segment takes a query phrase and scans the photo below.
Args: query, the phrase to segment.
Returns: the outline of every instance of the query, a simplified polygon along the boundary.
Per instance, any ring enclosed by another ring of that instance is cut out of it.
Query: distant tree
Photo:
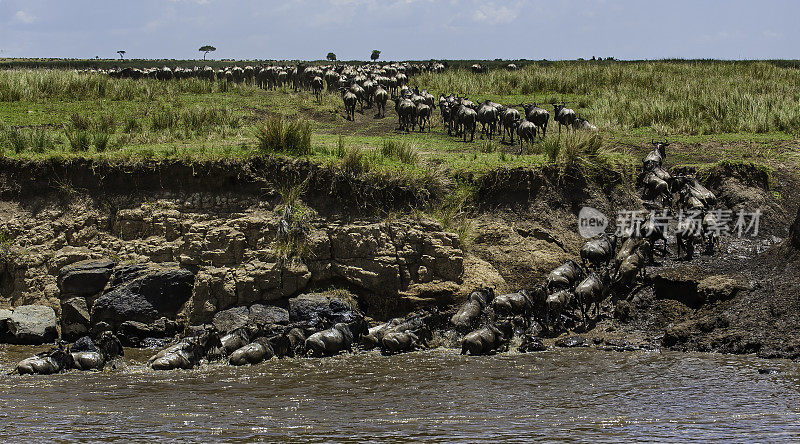
[[[124,60],[124,56],[126,53],[126,51],[124,50],[120,50],[116,52],[120,55],[120,58]]]
[[[380,50],[374,49],[371,54],[371,59],[372,61],[376,61],[379,59],[381,52]]]
[[[336,61],[337,59],[337,57],[335,53],[331,52],[329,52],[326,57],[328,61]]]
[[[204,60],[206,60],[206,57],[209,52],[217,51],[215,50],[217,49],[213,46],[209,45],[205,45],[201,47],[200,46],[199,51],[204,52]]]

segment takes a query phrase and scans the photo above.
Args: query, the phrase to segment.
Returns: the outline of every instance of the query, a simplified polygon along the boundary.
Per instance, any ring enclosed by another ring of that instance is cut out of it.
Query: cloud
[[[14,15],[15,19],[20,22],[26,24],[30,24],[36,21],[36,17],[33,15],[23,10],[18,10]]]
[[[488,4],[478,8],[473,15],[473,19],[477,22],[493,25],[509,23],[515,20],[517,16],[517,11],[513,10],[506,6],[498,6],[493,3]]]

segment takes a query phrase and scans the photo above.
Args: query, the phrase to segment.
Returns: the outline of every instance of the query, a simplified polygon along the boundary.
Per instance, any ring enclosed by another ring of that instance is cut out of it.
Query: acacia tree
[[[381,52],[380,50],[374,49],[372,52],[371,56],[371,60],[373,61],[377,61],[379,59]]]
[[[206,60],[206,57],[209,52],[217,51],[215,50],[217,49],[213,46],[209,45],[205,45],[200,48],[199,47],[199,51],[204,52],[204,60]]]
[[[124,50],[119,50],[117,52],[122,60],[124,60],[124,56],[126,53],[126,51]]]
[[[331,52],[329,52],[326,57],[328,61],[336,61],[337,59],[337,57],[335,53]]]

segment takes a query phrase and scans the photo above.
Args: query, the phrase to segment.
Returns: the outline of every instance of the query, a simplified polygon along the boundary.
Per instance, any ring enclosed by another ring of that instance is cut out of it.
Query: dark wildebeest
[[[554,104],[554,119],[559,125],[559,136],[561,132],[561,127],[564,126],[568,129],[574,124],[576,118],[576,114],[574,110],[567,108],[563,104],[559,105]]]
[[[498,119],[498,110],[492,105],[487,102],[489,101],[484,101],[484,103],[480,104],[477,113],[477,119],[482,125],[482,134],[485,134],[488,139],[491,139],[495,131]]]
[[[342,96],[345,108],[347,120],[354,120],[355,110],[357,102],[357,96],[353,93],[345,88],[341,88]]]
[[[652,141],[653,148],[645,157],[643,161],[643,169],[646,171],[651,171],[657,167],[661,167],[666,157],[666,149],[669,145],[668,141],[660,142]]]
[[[251,343],[244,346],[236,350],[230,355],[229,362],[231,365],[238,366],[249,364],[253,365],[271,359],[275,354],[273,347],[269,340],[263,336],[255,340]]]
[[[543,139],[546,135],[547,126],[549,121],[549,111],[539,107],[535,104],[519,104],[525,111],[525,115],[526,119],[534,124],[536,128],[541,130],[541,136]]]
[[[464,143],[467,141],[467,134],[469,133],[471,143],[474,139],[474,134],[476,129],[477,115],[476,111],[466,106],[462,105],[458,110],[456,115],[459,126],[461,129]]]
[[[614,283],[624,288],[629,288],[633,283],[638,274],[645,275],[645,266],[651,254],[650,251],[651,247],[649,241],[642,239],[637,239],[632,246],[632,253],[622,258],[613,280]],[[627,250],[624,247],[620,253]]]
[[[416,107],[412,101],[408,99],[396,97],[392,99],[395,101],[395,108],[399,121],[399,129],[408,132],[410,132],[415,121]]]
[[[377,116],[381,117],[385,117],[385,111],[386,103],[389,99],[389,95],[382,85],[379,85],[376,89],[373,98],[377,106]]]
[[[494,298],[494,290],[491,288],[480,288],[473,291],[470,295],[468,299],[451,318],[451,323],[457,330],[466,331],[472,328],[479,319],[483,311],[491,302]]]
[[[614,257],[617,241],[617,236],[613,235],[609,236],[607,233],[603,233],[598,236],[586,242],[580,251],[581,260],[585,267],[587,263],[596,268],[606,264],[606,267]]]
[[[359,318],[349,323],[337,323],[332,328],[315,333],[308,337],[305,342],[305,346],[307,355],[315,357],[332,356],[344,351],[348,351],[352,348],[352,344],[359,339],[362,334],[367,330],[363,319]]]
[[[462,347],[461,354],[482,355],[494,353],[507,345],[513,334],[513,328],[511,322],[501,322],[496,325],[487,325],[464,336],[462,340]]]
[[[19,362],[14,370],[19,374],[53,374],[70,369],[73,365],[72,356],[69,349],[65,346],[65,342],[61,342],[56,346],[47,351],[39,353],[32,357],[27,358]]]
[[[516,131],[519,138],[520,146],[520,153],[523,153],[524,149],[524,143],[526,143],[530,146],[533,146],[534,142],[537,132],[537,127],[529,120],[526,119],[521,121],[516,124]]]
[[[420,132],[424,132],[426,125],[427,125],[429,131],[430,131],[432,108],[425,103],[418,103],[416,106],[416,115],[417,125],[419,126]]]
[[[576,298],[580,306],[583,322],[586,323],[587,319],[592,303],[595,303],[595,317],[599,312],[600,305],[605,298],[610,288],[610,278],[608,270],[606,269],[599,274],[595,271],[591,272],[585,279],[578,284],[575,291]]]
[[[568,260],[562,265],[551,271],[547,278],[546,290],[549,293],[555,290],[566,289],[572,289],[577,282],[583,277],[584,273],[582,267],[572,260]]]
[[[533,302],[530,296],[526,290],[521,290],[515,293],[506,294],[498,296],[491,302],[491,307],[498,316],[509,316],[522,315],[525,319],[529,318],[533,310]]]
[[[579,117],[576,117],[575,121],[573,122],[572,126],[574,130],[580,130],[590,132],[597,132],[598,128],[587,120]]]
[[[507,132],[510,136],[510,142],[513,146],[514,142],[513,136],[515,130],[517,127],[517,123],[520,119],[520,115],[519,111],[513,108],[509,107],[501,115],[500,120],[502,135],[502,140],[504,143],[506,134]]]

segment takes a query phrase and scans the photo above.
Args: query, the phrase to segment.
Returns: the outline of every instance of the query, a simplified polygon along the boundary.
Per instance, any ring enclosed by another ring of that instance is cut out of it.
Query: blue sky
[[[218,48],[211,58],[262,59],[321,59],[331,50],[341,59],[367,59],[372,49],[380,49],[385,60],[445,58],[450,59],[568,59],[613,56],[620,59],[697,58],[743,59],[800,58],[800,1],[790,0],[660,0],[545,0],[485,1],[469,0],[286,0],[282,1],[260,0],[0,0],[0,57],[36,57],[113,58],[121,48],[132,58],[200,58],[199,46],[210,43]]]

